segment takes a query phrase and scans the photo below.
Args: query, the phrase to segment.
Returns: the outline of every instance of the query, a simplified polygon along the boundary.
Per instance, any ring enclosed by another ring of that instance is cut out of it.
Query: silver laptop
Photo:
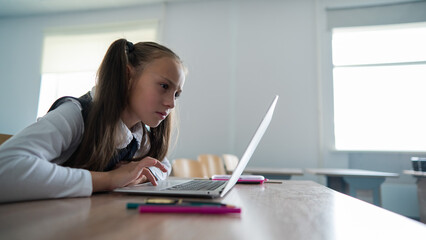
[[[176,180],[170,179],[159,181],[157,186],[153,186],[150,182],[133,186],[115,189],[114,192],[128,193],[146,195],[166,196],[183,197],[191,197],[212,198],[223,197],[232,189],[238,180],[269,125],[271,121],[276,104],[279,96],[276,95],[252,139],[240,160],[231,177],[228,181],[222,181],[203,179],[192,179]]]

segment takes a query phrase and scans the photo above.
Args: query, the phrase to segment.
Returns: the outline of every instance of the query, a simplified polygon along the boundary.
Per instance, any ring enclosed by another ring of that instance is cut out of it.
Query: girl
[[[80,98],[65,97],[57,100],[46,115],[16,135],[0,146],[0,202],[53,198],[89,196],[94,192],[105,191],[149,181],[156,186],[156,180],[161,180],[167,177],[172,168],[166,157],[171,136],[172,124],[172,111],[184,85],[185,77],[184,67],[179,57],[168,48],[152,42],[141,42],[134,45],[124,39],[119,39],[110,46],[99,68],[96,88]]]

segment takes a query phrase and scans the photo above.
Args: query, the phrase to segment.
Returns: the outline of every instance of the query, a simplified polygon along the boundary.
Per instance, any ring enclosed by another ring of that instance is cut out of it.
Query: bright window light
[[[343,28],[333,29],[333,63],[335,66],[369,64],[394,63],[426,61],[426,23],[420,24],[409,24],[384,26],[349,28]]]
[[[406,25],[337,29],[333,30],[333,52],[334,116],[335,148],[339,150],[362,151],[426,151],[426,24],[404,24]]]
[[[90,26],[71,28],[51,29],[46,31],[43,46],[42,73],[38,112],[37,117],[44,116],[55,100],[63,96],[71,96],[78,97],[88,92],[95,84],[97,70],[108,48],[112,42],[120,38],[125,38],[132,42],[151,41],[156,41],[157,35],[157,21],[145,21],[141,22],[137,22],[99,26]]]

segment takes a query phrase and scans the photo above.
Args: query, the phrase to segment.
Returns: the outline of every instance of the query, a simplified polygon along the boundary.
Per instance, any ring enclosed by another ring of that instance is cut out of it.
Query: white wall
[[[240,156],[275,94],[280,95],[275,115],[269,128],[253,157],[250,165],[257,166],[310,168],[308,167],[348,167],[378,170],[391,170],[400,173],[407,168],[408,155],[390,155],[391,160],[383,169],[383,162],[389,155],[359,155],[332,151],[332,114],[325,106],[332,103],[329,47],[330,35],[326,32],[325,7],[389,2],[393,0],[270,0],[266,1],[244,0],[214,0],[208,1],[187,1],[150,5],[134,8],[32,17],[0,19],[0,132],[14,134],[35,120],[39,95],[42,43],[44,29],[52,27],[104,24],[113,21],[127,21],[159,18],[161,26],[161,42],[173,49],[181,56],[190,71],[179,103],[181,128],[179,141],[170,158],[185,157],[195,158],[200,153],[233,153]],[[416,198],[415,192],[411,191],[406,203],[389,203],[391,210],[412,216],[416,215]],[[404,175],[401,181],[414,190],[414,179]],[[311,179],[324,183],[325,179],[307,174],[295,179]],[[385,187],[386,196],[398,195],[398,190],[392,187]],[[397,180],[392,180],[389,184],[402,184]],[[385,209],[389,199],[383,201]]]

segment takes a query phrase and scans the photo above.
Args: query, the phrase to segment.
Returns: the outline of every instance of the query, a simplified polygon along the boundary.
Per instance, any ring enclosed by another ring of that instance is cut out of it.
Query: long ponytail
[[[91,170],[98,171],[104,170],[111,158],[116,154],[115,144],[117,125],[122,111],[125,107],[128,96],[128,92],[129,80],[127,74],[127,55],[125,50],[127,41],[124,39],[120,39],[111,44],[102,62],[98,71],[98,80],[92,105],[85,123],[84,133],[82,141],[78,149],[69,160],[64,164],[73,167],[79,167]]]

